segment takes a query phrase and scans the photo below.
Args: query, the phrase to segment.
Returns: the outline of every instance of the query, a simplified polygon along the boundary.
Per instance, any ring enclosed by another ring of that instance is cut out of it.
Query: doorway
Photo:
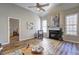
[[[9,43],[14,43],[18,41],[19,41],[19,19],[11,18],[9,18]]]
[[[43,37],[47,37],[47,20],[42,20],[42,27],[43,33]]]

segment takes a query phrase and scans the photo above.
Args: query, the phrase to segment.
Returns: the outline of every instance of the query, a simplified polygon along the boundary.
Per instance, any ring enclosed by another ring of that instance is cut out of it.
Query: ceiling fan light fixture
[[[37,7],[37,11],[40,11],[39,7],[38,9]]]

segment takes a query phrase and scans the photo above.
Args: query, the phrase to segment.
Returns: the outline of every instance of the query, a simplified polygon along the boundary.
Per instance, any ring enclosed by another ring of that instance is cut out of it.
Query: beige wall
[[[76,36],[64,35],[64,40],[66,41],[70,41],[74,42],[79,43],[79,7],[77,7],[64,11],[64,16],[77,13],[78,15],[78,22],[76,23],[78,23],[77,27],[77,31],[78,35]],[[65,25],[65,18],[62,19],[64,19],[64,23]],[[66,25],[62,26],[64,27]],[[65,32],[65,27],[64,30]]]
[[[35,30],[41,29],[40,28],[40,19],[37,15],[30,11],[16,5],[12,4],[0,4],[0,43],[5,44],[10,43],[9,38],[8,34],[9,36],[8,26],[8,17],[14,18],[15,19],[19,19],[19,24],[20,28],[19,26],[20,32],[20,41],[32,38],[34,37]],[[26,22],[33,22],[34,24],[34,29],[32,30],[27,30],[27,27]]]
[[[58,14],[56,13],[60,13],[60,27],[63,28],[64,34],[64,40],[67,41],[79,43],[79,15],[78,16],[78,30],[77,28],[78,32],[77,30],[78,34],[77,36],[73,36],[65,35],[65,16],[71,14],[78,13],[79,14],[79,7],[76,7],[71,9],[65,10],[61,10],[48,15],[47,19],[48,21],[48,26],[52,25],[51,24],[51,16],[54,16]]]

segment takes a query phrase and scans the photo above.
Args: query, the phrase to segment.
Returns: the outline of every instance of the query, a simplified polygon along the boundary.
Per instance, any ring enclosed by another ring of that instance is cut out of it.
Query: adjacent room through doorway
[[[10,38],[9,42],[10,40],[10,43],[14,43],[18,41],[19,41],[19,19],[11,18],[9,18],[9,25],[10,29],[9,27],[10,34],[9,38]]]

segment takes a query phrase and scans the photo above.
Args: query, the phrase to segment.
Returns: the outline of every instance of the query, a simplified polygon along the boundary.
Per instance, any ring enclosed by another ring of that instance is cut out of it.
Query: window
[[[77,14],[73,14],[73,15],[66,16],[66,34],[71,35],[77,35]]]
[[[43,20],[42,23],[43,32],[46,33],[47,31],[47,20]]]

